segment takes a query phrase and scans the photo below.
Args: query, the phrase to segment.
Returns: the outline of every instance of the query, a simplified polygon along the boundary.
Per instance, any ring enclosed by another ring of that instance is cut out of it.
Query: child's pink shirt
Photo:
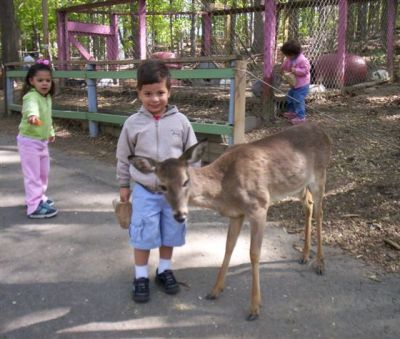
[[[288,58],[285,59],[282,65],[282,70],[287,72],[291,72],[292,67],[296,67],[294,73],[296,77],[296,83],[294,87],[295,88],[299,88],[304,86],[310,84],[310,63],[306,57],[301,53],[295,60],[292,60]]]

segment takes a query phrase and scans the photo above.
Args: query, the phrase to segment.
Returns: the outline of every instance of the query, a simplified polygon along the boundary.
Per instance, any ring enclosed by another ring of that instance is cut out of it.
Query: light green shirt
[[[19,126],[19,134],[23,136],[41,140],[48,140],[49,137],[55,136],[55,134],[52,122],[52,100],[50,95],[44,96],[42,95],[34,89],[31,89],[28,93],[24,95],[23,99],[22,112],[22,117],[21,122]],[[36,116],[44,123],[40,126],[34,125],[28,123],[28,118],[31,116]]]

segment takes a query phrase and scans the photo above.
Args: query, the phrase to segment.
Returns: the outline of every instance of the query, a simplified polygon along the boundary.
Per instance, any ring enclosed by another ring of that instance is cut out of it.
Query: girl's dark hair
[[[152,84],[161,82],[165,80],[167,89],[170,90],[171,86],[171,77],[170,72],[167,66],[164,61],[155,59],[151,59],[145,61],[141,63],[137,71],[137,87],[140,91],[143,85]]]
[[[22,91],[22,97],[34,87],[30,84],[30,79],[34,77],[39,71],[47,71],[51,74],[52,74],[52,70],[49,65],[38,63],[34,63],[29,69],[25,78],[25,80]],[[51,95],[53,95],[55,91],[55,85],[53,80],[52,79],[51,86],[49,93]]]
[[[281,49],[280,49],[283,54],[287,56],[293,56],[297,57],[301,52],[302,50],[301,46],[297,41],[293,40],[290,40],[288,41],[282,45]]]

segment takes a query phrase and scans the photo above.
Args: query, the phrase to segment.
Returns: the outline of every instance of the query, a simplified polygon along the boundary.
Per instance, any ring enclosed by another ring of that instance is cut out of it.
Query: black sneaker
[[[158,275],[158,270],[157,268],[155,280],[156,284],[157,284],[162,287],[165,293],[170,294],[176,294],[180,291],[180,287],[174,276],[172,271],[170,270],[166,270],[162,273]]]
[[[133,287],[132,296],[133,300],[138,303],[145,303],[149,301],[150,299],[149,283],[149,279],[142,277],[144,278],[134,279],[133,283]]]

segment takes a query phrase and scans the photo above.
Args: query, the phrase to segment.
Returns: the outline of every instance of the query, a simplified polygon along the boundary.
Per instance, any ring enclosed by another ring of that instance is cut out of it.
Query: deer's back
[[[247,144],[236,145],[229,149],[211,165],[222,179],[221,186],[222,200],[227,199],[231,205],[244,206],[258,204],[263,204],[267,201],[279,200],[287,196],[295,195],[322,176],[324,177],[330,155],[330,141],[326,133],[315,124],[309,123],[304,124],[287,129],[281,132]]]

